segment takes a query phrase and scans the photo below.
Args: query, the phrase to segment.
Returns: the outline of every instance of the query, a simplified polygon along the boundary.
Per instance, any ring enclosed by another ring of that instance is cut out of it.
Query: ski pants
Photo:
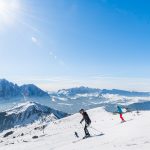
[[[120,112],[120,117],[122,121],[125,121],[121,113]]]
[[[84,129],[85,135],[89,135],[89,132],[87,128],[91,125],[86,123]]]

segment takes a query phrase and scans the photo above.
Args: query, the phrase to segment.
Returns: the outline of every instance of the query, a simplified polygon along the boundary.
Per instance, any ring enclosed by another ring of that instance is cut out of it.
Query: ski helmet
[[[81,113],[86,111],[84,109],[80,109],[79,113],[80,112]]]

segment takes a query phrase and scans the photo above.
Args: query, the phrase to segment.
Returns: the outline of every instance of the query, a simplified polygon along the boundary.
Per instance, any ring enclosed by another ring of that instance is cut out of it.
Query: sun
[[[0,25],[12,24],[18,16],[19,15],[20,5],[19,0],[0,0]]]

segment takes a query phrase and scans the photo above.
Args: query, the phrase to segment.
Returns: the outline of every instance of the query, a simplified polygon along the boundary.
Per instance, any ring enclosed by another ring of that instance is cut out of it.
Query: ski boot
[[[87,134],[82,138],[85,139],[91,136],[90,134]]]

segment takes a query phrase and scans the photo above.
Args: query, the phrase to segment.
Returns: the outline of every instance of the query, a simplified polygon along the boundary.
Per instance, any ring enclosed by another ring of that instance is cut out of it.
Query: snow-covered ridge
[[[44,106],[40,104],[33,102],[25,102],[27,103],[23,103],[19,104],[11,109],[5,111],[0,113],[0,122],[1,126],[0,127],[0,131],[15,127],[16,126],[23,126],[34,122],[38,120],[43,117],[51,115],[51,120],[55,119],[59,119],[64,117],[68,115],[67,114],[60,111],[55,110],[47,106]]]
[[[49,107],[41,105],[35,102],[32,102],[28,101],[26,102],[17,104],[17,105],[6,111],[7,115],[12,114],[17,114],[22,113],[26,111],[28,110],[26,109],[31,109],[36,108],[37,111],[42,111],[40,112],[44,111],[44,112],[48,111]]]

